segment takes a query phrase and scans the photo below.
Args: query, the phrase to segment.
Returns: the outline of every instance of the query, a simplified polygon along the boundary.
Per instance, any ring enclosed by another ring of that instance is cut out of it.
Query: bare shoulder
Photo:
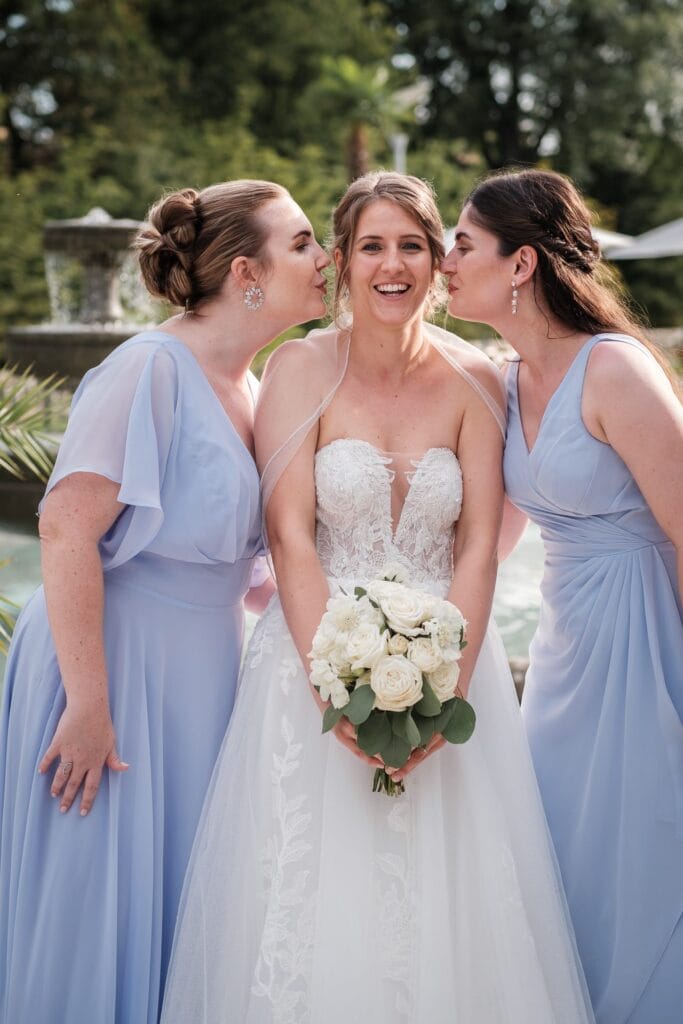
[[[334,358],[332,337],[321,337],[322,332],[313,332],[308,337],[292,339],[282,343],[270,356],[266,364],[262,378],[264,382],[270,378],[281,375],[289,379],[303,375],[310,380],[330,366],[330,360]]]
[[[638,400],[660,396],[668,401],[677,399],[664,371],[650,352],[643,346],[616,341],[605,340],[594,346],[588,358],[585,382],[586,397],[599,404],[606,402],[631,403]]]

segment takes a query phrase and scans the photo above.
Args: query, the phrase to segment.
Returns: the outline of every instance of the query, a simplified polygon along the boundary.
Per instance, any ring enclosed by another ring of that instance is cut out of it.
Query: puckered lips
[[[410,289],[411,285],[405,282],[388,282],[384,283],[380,283],[374,286],[374,290],[380,294],[381,296],[390,300],[397,300],[404,296]]]

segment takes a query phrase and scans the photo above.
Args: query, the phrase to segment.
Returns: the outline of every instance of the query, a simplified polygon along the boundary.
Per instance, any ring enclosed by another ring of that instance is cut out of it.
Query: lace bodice
[[[452,573],[452,548],[454,527],[462,505],[462,475],[457,458],[449,448],[432,448],[416,459],[397,457],[380,451],[368,442],[357,439],[338,439],[324,446],[316,453],[315,474],[317,498],[316,521],[316,543],[322,565],[328,577],[345,580],[365,580],[375,577],[387,562],[397,563],[404,567],[411,582],[417,585],[438,584],[450,580]],[[402,490],[404,494],[395,523],[392,507]]]

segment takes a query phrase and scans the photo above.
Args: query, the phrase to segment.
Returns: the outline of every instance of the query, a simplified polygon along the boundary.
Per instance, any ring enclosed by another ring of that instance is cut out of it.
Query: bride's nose
[[[387,246],[384,251],[382,262],[383,268],[390,271],[400,270],[403,266],[403,254],[399,246]]]

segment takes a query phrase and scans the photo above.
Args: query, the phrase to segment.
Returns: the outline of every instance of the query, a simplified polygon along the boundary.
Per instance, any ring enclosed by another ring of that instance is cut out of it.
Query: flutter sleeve
[[[45,495],[67,476],[82,472],[97,474],[119,484],[118,499],[126,507],[100,544],[105,569],[121,564],[143,549],[157,533],[164,520],[162,493],[165,472],[175,433],[178,386],[176,365],[172,354],[156,341],[127,343],[85,375],[74,396],[66,430]]]

